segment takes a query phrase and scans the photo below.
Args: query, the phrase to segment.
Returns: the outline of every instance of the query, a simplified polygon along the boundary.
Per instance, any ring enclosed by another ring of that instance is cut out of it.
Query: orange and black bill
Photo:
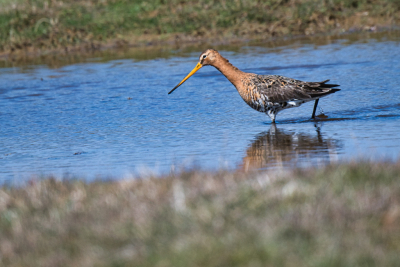
[[[168,93],[169,94],[170,94],[182,84],[188,79],[196,72],[202,67],[204,66],[199,62],[196,66],[183,80]]]

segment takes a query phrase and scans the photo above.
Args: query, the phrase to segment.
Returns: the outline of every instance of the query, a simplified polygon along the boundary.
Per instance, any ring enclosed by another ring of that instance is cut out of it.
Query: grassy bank
[[[150,178],[126,181],[85,183],[80,181],[64,182],[48,179],[18,188],[0,188],[0,265],[5,266],[399,266],[400,256],[400,164],[374,164],[360,163],[356,164],[332,166],[317,170],[297,171],[289,174],[255,173],[211,173],[197,172],[183,174],[178,177]]]
[[[18,51],[29,52],[54,50],[65,51],[77,48],[90,50],[108,46],[123,46],[165,42],[166,43],[200,41],[218,42],[246,38],[266,39],[273,36],[304,34],[308,35],[324,32],[340,32],[355,28],[375,29],[375,26],[400,25],[400,0],[329,0],[324,1],[304,0],[279,0],[263,1],[247,0],[225,1],[202,0],[188,1],[166,1],[160,0],[138,1],[114,0],[57,1],[29,0],[0,0],[0,51],[3,55]]]

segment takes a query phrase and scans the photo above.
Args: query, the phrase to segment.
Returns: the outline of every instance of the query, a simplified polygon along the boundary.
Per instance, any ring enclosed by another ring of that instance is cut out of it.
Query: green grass
[[[18,188],[0,188],[0,265],[5,266],[341,266],[398,266],[400,259],[400,163],[364,163],[329,166],[323,169],[295,171],[282,175],[264,172],[254,173],[212,173],[198,172],[184,173],[178,176],[157,177],[109,182],[58,181],[49,177]]]
[[[64,49],[69,47],[86,45],[92,47],[109,43],[126,44],[135,44],[152,41],[197,40],[240,38],[255,38],[262,39],[270,37],[291,34],[311,34],[330,31],[341,31],[356,27],[360,28],[383,25],[398,25],[400,20],[400,2],[396,0],[327,0],[323,1],[305,0],[274,0],[266,1],[244,0],[225,1],[203,0],[188,1],[182,0],[165,1],[161,0],[135,1],[119,0],[53,1],[31,0],[1,0],[0,5],[0,51]]]

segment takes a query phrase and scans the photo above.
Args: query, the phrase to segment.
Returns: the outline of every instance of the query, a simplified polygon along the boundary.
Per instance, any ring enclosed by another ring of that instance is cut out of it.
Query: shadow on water
[[[247,150],[246,155],[243,159],[240,169],[246,171],[253,169],[263,169],[283,167],[311,166],[322,163],[329,163],[337,160],[337,151],[340,147],[340,142],[331,138],[324,138],[319,125],[315,123],[315,133],[313,134],[283,130],[273,123],[268,131],[258,134]]]
[[[101,50],[85,51],[70,53],[66,52],[62,53],[45,53],[40,56],[34,55],[12,55],[6,59],[6,57],[0,58],[0,68],[21,67],[25,67],[31,65],[45,65],[51,68],[59,68],[64,66],[78,63],[95,62],[107,62],[111,60],[125,59],[144,60],[149,60],[162,58],[166,59],[176,56],[191,56],[191,52],[199,54],[207,48],[211,48],[234,52],[239,52],[248,47],[267,47],[275,50],[276,54],[289,47],[294,49],[302,47],[306,44],[315,45],[325,45],[339,42],[343,45],[347,45],[359,42],[360,39],[370,39],[383,40],[389,37],[395,37],[399,35],[399,31],[389,31],[387,32],[362,32],[349,34],[342,36],[341,35],[331,36],[320,35],[314,36],[301,36],[285,38],[280,38],[264,40],[246,41],[235,43],[220,43],[204,42],[200,44],[196,43],[188,43],[184,44],[178,43],[166,45],[149,45],[129,47],[123,47]],[[309,68],[319,67],[311,64],[305,64],[304,67]],[[277,69],[288,69],[284,66],[281,66],[271,70]],[[265,68],[265,70],[270,70],[270,68]],[[303,67],[299,65],[298,68]]]

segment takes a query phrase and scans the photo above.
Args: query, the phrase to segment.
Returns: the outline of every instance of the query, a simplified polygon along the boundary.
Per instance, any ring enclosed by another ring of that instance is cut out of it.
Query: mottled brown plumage
[[[245,73],[234,66],[226,59],[219,54],[216,50],[208,49],[200,55],[199,62],[193,70],[175,87],[168,93],[170,94],[191,76],[202,67],[209,65],[213,66],[219,70],[236,88],[240,95],[246,103],[254,109],[258,111],[266,113],[274,123],[276,114],[282,110],[293,107],[297,107],[306,102],[315,100],[315,103],[312,118],[314,117],[319,98],[320,98],[341,90],[333,88],[339,86],[335,84],[327,84],[328,80],[320,82],[305,82],[277,75],[259,75],[251,73]]]

